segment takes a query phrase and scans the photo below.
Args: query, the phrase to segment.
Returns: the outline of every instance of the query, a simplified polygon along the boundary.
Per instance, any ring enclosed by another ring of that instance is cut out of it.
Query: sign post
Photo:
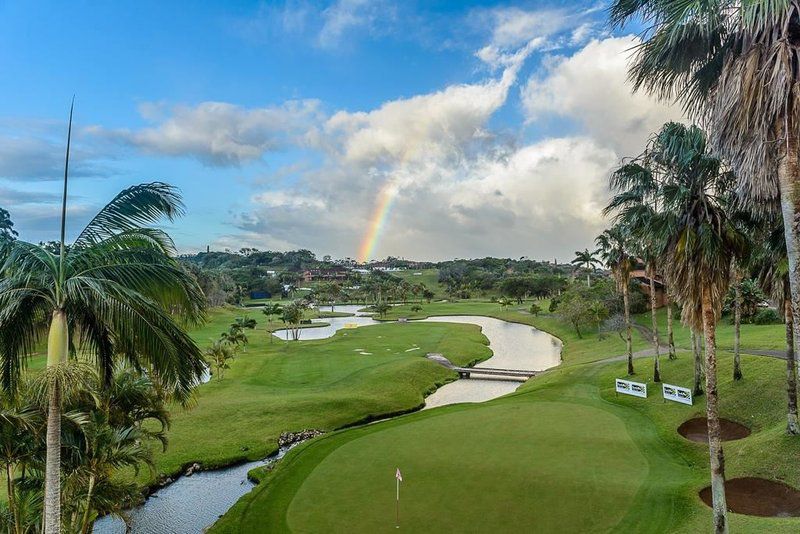
[[[662,384],[662,393],[664,399],[688,405],[693,405],[692,392],[690,389],[674,385],[666,384]]]
[[[647,398],[647,384],[620,379],[615,379],[615,390],[616,392],[643,398]]]

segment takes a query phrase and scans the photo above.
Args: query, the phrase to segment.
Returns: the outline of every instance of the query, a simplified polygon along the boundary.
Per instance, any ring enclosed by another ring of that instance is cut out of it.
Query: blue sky
[[[355,257],[372,220],[381,190],[396,191],[374,249],[374,256],[395,255],[416,258],[474,257],[487,254],[547,258],[587,246],[602,224],[598,208],[605,198],[604,178],[613,162],[637,149],[638,140],[676,112],[642,95],[631,95],[624,79],[626,51],[636,43],[631,28],[611,33],[605,24],[602,2],[398,2],[362,0],[198,3],[189,9],[185,3],[0,2],[0,205],[9,210],[24,240],[54,239],[66,117],[72,93],[76,94],[74,179],[71,184],[70,229],[77,230],[97,208],[126,185],[155,180],[170,182],[182,190],[188,214],[169,228],[180,250],[253,246],[263,249],[309,248],[319,254]]]

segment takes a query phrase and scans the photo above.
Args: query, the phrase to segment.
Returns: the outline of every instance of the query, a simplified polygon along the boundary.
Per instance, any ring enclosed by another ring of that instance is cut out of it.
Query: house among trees
[[[638,261],[635,269],[630,274],[631,280],[638,282],[640,290],[648,297],[648,302],[649,304],[650,288],[650,279],[648,275],[643,262]],[[656,274],[653,280],[656,294],[655,303],[656,301],[656,308],[660,308],[664,306],[666,301],[665,294],[665,287],[661,275]]]
[[[336,267],[321,269],[308,269],[303,271],[301,276],[304,282],[323,281],[331,281],[344,280],[348,277],[349,271],[345,268],[336,266]]]

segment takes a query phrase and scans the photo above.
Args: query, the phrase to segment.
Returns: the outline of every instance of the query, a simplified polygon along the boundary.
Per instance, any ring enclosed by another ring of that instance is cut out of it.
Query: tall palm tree
[[[613,273],[619,289],[623,296],[623,303],[626,334],[626,347],[628,375],[634,374],[629,297],[630,274],[635,266],[635,259],[629,254],[629,237],[625,226],[618,224],[606,230],[596,238],[599,253],[604,263]]]
[[[651,140],[646,151],[638,157],[623,164],[612,172],[609,185],[616,193],[604,210],[605,214],[615,213],[615,219],[624,225],[636,240],[636,253],[644,262],[649,285],[649,290],[654,358],[654,382],[660,382],[660,346],[658,334],[657,307],[655,281],[657,264],[663,252],[663,240],[654,233],[653,223],[660,209],[661,187],[664,177],[663,166],[657,167],[653,152],[655,140]]]
[[[68,355],[80,350],[97,365],[104,380],[109,382],[115,362],[124,361],[138,369],[146,369],[157,382],[180,398],[187,399],[193,386],[200,381],[204,367],[201,351],[179,324],[178,318],[197,324],[204,316],[204,297],[196,282],[176,263],[174,246],[168,235],[161,230],[144,227],[165,217],[171,221],[182,212],[180,197],[174,188],[162,183],[143,184],[125,189],[100,211],[69,245],[66,241],[67,196],[72,115],[71,110],[65,160],[59,253],[49,252],[45,247],[19,240],[7,246],[0,269],[0,378],[5,389],[14,389],[28,356],[47,329],[47,365],[45,373],[50,385],[47,414],[44,530],[46,534],[59,533],[61,526],[60,468],[60,441],[62,390],[69,375]]]
[[[663,157],[679,162],[679,169],[662,188],[664,208],[659,220],[665,221],[663,225],[666,250],[665,274],[674,289],[674,295],[682,306],[682,321],[697,331],[701,328],[705,335],[705,352],[707,411],[714,526],[716,532],[727,532],[727,511],[725,499],[724,457],[721,440],[716,374],[716,326],[730,281],[730,266],[735,257],[741,256],[747,241],[732,221],[728,212],[729,192],[732,188],[733,177],[722,169],[720,160],[710,154],[705,133],[697,127],[668,122],[659,134],[657,146]]]
[[[771,296],[774,301],[779,303],[784,315],[785,323],[787,387],[787,433],[791,435],[800,435],[800,422],[798,418],[797,389],[797,364],[793,323],[793,308],[791,301],[788,261],[782,221],[780,221],[780,214],[776,214],[766,218],[766,231],[757,241],[760,245],[753,254],[753,266],[757,274],[759,284],[765,293]]]
[[[596,257],[596,253],[586,249],[583,251],[575,251],[575,257],[571,262],[572,264],[580,266],[587,271],[587,287],[591,287],[591,273],[596,267],[600,265],[600,260]]]
[[[725,0],[710,2],[675,0],[615,0],[610,8],[611,22],[619,27],[632,19],[648,29],[631,65],[630,74],[635,87],[665,99],[681,102],[691,116],[703,122],[709,130],[712,142],[721,157],[729,161],[748,200],[756,207],[773,198],[779,199],[783,218],[793,310],[800,310],[800,133],[800,93],[796,89],[800,81],[800,0],[743,1]],[[800,330],[800,314],[794,313],[794,336],[797,341]]]

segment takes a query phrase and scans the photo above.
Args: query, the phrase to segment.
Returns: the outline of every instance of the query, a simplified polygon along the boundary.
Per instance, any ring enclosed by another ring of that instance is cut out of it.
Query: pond
[[[201,533],[210,526],[240,498],[254,487],[246,476],[249,470],[281,458],[289,449],[284,447],[273,457],[213,471],[202,471],[189,477],[183,476],[168,486],[157,491],[143,505],[129,511],[132,534]],[[494,356],[476,366],[540,371],[560,364],[561,342],[556,338],[530,326],[482,316],[437,316],[423,321],[477,324],[488,339]],[[521,385],[521,381],[471,378],[454,381],[442,387],[426,398],[425,409],[462,402],[482,402],[513,392]],[[358,311],[363,305],[334,306],[334,311],[354,314],[347,317],[316,319],[311,321],[328,323],[329,326],[301,329],[300,340],[321,339],[333,336],[337,331],[355,324],[361,327],[381,323]],[[96,522],[94,532],[100,534],[125,534],[125,524],[117,518],[105,517]],[[282,339],[289,334],[288,330],[278,330],[273,334]]]

